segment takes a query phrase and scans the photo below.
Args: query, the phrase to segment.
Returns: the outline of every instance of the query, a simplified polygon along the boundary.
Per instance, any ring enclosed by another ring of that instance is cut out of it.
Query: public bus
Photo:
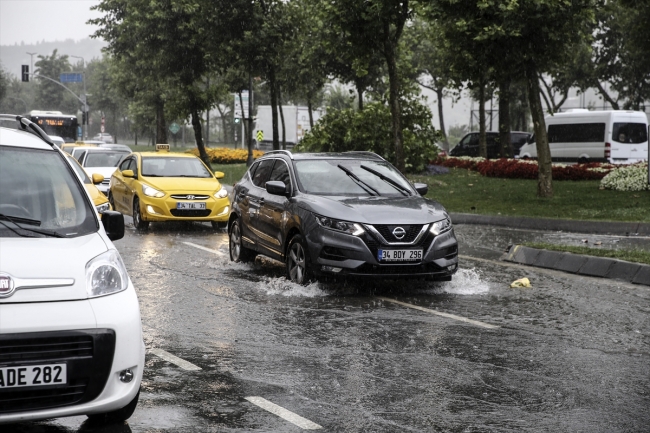
[[[61,137],[66,143],[74,143],[77,139],[79,126],[77,117],[76,115],[64,114],[59,111],[45,111],[33,110],[23,116],[38,124],[48,135]]]

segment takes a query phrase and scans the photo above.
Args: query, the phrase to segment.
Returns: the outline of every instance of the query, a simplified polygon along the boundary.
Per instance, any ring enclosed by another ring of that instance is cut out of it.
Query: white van
[[[648,120],[645,113],[636,111],[609,110],[605,111],[592,111],[584,109],[572,109],[545,118],[552,161],[581,162],[588,162],[632,163],[648,159]],[[523,145],[519,154],[520,158],[537,158],[536,142]]]

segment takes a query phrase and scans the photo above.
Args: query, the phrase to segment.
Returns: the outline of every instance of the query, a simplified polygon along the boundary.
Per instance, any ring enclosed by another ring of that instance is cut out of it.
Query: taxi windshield
[[[206,178],[212,177],[212,175],[198,158],[178,157],[142,157],[142,176],[149,177],[183,177]]]
[[[18,148],[10,146],[0,146],[0,184],[2,188],[0,195],[0,237],[40,237],[44,236],[59,237],[77,237],[97,231],[98,227],[94,209],[90,206],[82,186],[60,154],[56,151]]]

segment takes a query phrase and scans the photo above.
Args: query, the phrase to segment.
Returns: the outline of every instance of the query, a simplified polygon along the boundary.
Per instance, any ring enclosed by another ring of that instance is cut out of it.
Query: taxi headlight
[[[214,196],[219,199],[226,198],[228,195],[228,191],[222,186],[220,190],[215,193]]]
[[[360,224],[338,220],[331,218],[314,214],[315,217],[319,225],[332,230],[344,232],[355,236],[359,236],[366,232]]]
[[[96,206],[96,209],[97,213],[101,214],[102,213],[105,211],[110,210],[110,206],[109,202],[106,202],[106,203]]]
[[[112,249],[88,261],[86,265],[86,290],[90,298],[113,294],[127,289],[129,280],[125,266],[117,250]]]
[[[434,223],[431,225],[430,232],[436,236],[451,229],[452,227],[451,219],[447,216],[446,215],[445,219]]]
[[[153,188],[147,185],[142,184],[143,193],[146,195],[150,197],[154,197],[159,198],[164,197],[164,193]]]

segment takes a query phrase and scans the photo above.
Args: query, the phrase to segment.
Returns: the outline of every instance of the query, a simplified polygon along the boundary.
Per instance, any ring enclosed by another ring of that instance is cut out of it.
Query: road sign
[[[239,93],[234,93],[235,106],[234,113],[234,118],[242,118],[247,119],[249,114],[248,107],[249,95],[248,91],[241,91],[241,103],[243,103],[243,111],[240,102]]]
[[[72,83],[83,82],[83,74],[81,73],[61,73],[60,76],[60,82],[63,83]]]
[[[256,138],[258,142],[259,142],[263,141],[264,135],[263,131],[262,130],[258,130],[256,134]]]
[[[100,127],[100,132],[103,133],[105,132],[105,127],[106,126],[102,125]]]
[[[172,134],[177,134],[180,130],[181,129],[179,125],[175,122],[174,122],[170,125],[169,129]]]

